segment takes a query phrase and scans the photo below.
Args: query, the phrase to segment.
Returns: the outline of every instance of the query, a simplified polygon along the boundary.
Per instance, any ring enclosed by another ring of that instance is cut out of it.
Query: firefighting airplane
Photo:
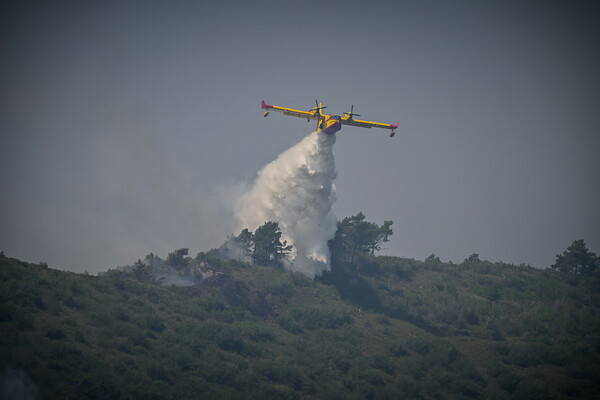
[[[264,117],[268,116],[271,110],[281,112],[285,115],[308,119],[306,121],[317,120],[317,132],[322,132],[328,134],[333,134],[339,131],[343,125],[348,125],[366,128],[370,128],[374,127],[393,130],[389,136],[392,137],[395,135],[395,130],[400,124],[395,125],[363,120],[354,119],[353,116],[361,116],[353,112],[353,105],[350,112],[345,112],[343,117],[339,115],[333,114],[328,115],[320,112],[327,107],[315,100],[316,106],[308,111],[299,110],[266,104],[264,100],[262,102],[262,109],[266,109]]]

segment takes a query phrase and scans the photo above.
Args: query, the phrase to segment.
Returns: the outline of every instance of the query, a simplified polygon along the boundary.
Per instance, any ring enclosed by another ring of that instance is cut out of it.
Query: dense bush
[[[123,270],[112,270],[100,277],[63,272],[0,257],[0,373],[17,374],[22,381],[34,384],[42,398],[209,398],[213,399],[314,398],[372,399],[419,398],[592,398],[600,396],[596,373],[600,368],[600,313],[592,276],[580,276],[483,261],[473,256],[458,265],[443,262],[433,255],[425,261],[366,255],[358,257],[356,275],[333,274],[315,281],[275,266],[267,267],[220,261],[210,265],[216,273],[201,284],[189,287],[161,287],[152,279],[144,282]],[[207,262],[207,255],[190,258],[176,251],[168,262]],[[154,255],[153,262],[165,263]]]

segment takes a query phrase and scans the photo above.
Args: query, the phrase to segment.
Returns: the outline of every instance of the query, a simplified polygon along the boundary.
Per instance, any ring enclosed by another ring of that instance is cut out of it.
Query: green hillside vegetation
[[[126,399],[396,399],[400,398],[447,399],[527,399],[600,398],[600,354],[599,285],[598,269],[583,274],[544,270],[480,260],[476,253],[460,264],[443,262],[433,254],[424,261],[374,255],[378,243],[349,255],[350,241],[340,248],[332,241],[336,255],[333,271],[315,281],[274,264],[266,266],[216,258],[202,252],[192,259],[185,248],[173,252],[164,260],[152,254],[130,266],[111,270],[99,276],[70,273],[0,255],[0,380],[5,398]],[[388,221],[371,235],[383,243],[392,232]],[[360,216],[344,228],[362,221]]]

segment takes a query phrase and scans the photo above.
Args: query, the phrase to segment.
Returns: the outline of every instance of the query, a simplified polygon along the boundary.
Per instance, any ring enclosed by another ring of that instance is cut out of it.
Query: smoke
[[[8,367],[0,375],[0,386],[1,394],[0,398],[8,400],[30,400],[37,399],[39,392],[38,388],[28,375],[24,371],[15,369]]]
[[[278,221],[282,234],[282,239],[295,246],[288,269],[303,273],[312,278],[330,269],[328,241],[334,237],[336,229],[336,219],[331,210],[336,199],[333,181],[336,176],[335,162],[332,150],[336,136],[313,132],[296,145],[280,154],[277,158],[261,170],[252,188],[239,199],[236,209],[239,230],[246,228],[253,231],[267,221]]]

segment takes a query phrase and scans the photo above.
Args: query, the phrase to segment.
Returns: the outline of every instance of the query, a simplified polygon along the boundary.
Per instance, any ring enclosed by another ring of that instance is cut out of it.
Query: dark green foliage
[[[151,313],[147,313],[145,317],[145,324],[147,328],[151,330],[159,333],[165,330],[165,325],[162,320],[162,319]]]
[[[380,226],[375,223],[366,221],[364,213],[360,212],[358,214],[343,219],[337,223],[337,230],[334,239],[330,242],[333,264],[349,263],[353,267],[358,256],[365,253],[369,253],[373,254],[381,249],[381,244],[389,241],[389,237],[393,234],[391,227],[393,221],[384,221],[384,224]]]
[[[600,264],[600,260],[595,253],[588,250],[582,238],[574,241],[563,253],[556,256],[556,261],[552,268],[561,272],[569,273],[577,275],[592,275]]]
[[[394,356],[396,357],[400,357],[408,355],[409,353],[405,347],[405,346],[398,342],[395,342],[390,344],[388,348],[390,353]]]
[[[41,325],[41,329],[45,336],[50,339],[57,340],[65,338],[65,333],[58,324],[54,321],[48,321]]]
[[[316,329],[320,328],[329,329],[336,329],[351,321],[349,309],[344,304],[334,304],[331,306],[308,304],[303,304],[291,307],[291,314],[295,320],[307,329]]]
[[[502,364],[498,363],[497,365],[494,365],[490,371],[490,375],[494,377],[497,383],[501,389],[507,392],[512,393],[516,390],[520,382],[526,378],[519,375],[512,370],[508,367]]]
[[[252,237],[254,246],[252,254],[252,258],[254,262],[263,265],[277,265],[283,260],[287,258],[287,255],[292,251],[292,246],[287,244],[286,241],[281,242],[281,232],[278,223],[274,221],[269,221],[257,228]]]
[[[293,334],[301,333],[304,331],[302,323],[297,322],[295,317],[290,313],[285,313],[278,315],[277,320],[278,324],[284,329]]]
[[[371,359],[371,363],[372,367],[383,371],[390,375],[393,374],[396,368],[394,361],[391,358],[384,354],[374,354]]]
[[[169,252],[167,259],[165,260],[165,264],[172,266],[183,266],[187,265],[190,260],[186,258],[188,254],[188,250],[187,248],[183,248],[170,253]]]
[[[485,261],[473,255],[460,264],[445,263],[433,255],[424,261],[363,254],[355,259],[354,274],[339,269],[317,281],[277,268],[216,260],[202,253],[192,260],[183,248],[170,254],[166,261],[152,254],[130,268],[112,270],[100,277],[63,272],[0,257],[0,373],[13,374],[37,389],[38,398],[118,399],[123,398],[297,399],[498,398],[595,398],[600,396],[597,373],[600,369],[600,301],[594,291],[596,275],[567,274]],[[182,266],[181,272],[201,264],[213,273],[201,283],[188,287],[160,287],[154,273],[169,264]]]

